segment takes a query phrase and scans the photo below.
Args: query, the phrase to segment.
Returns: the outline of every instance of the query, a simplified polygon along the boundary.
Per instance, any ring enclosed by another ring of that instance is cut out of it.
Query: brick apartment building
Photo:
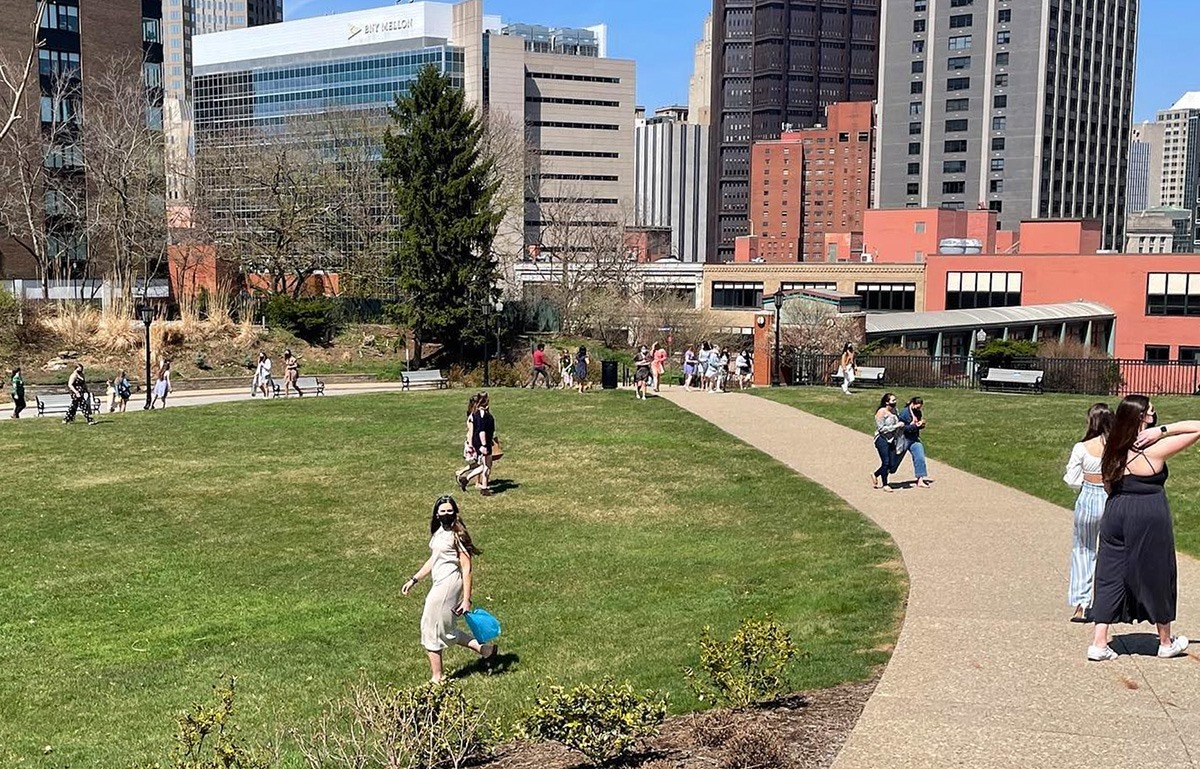
[[[826,236],[835,233],[862,232],[864,214],[871,204],[874,106],[872,102],[844,102],[828,106],[826,124],[797,131],[785,131],[778,140],[755,142],[751,152],[751,199],[749,205],[749,236],[738,238],[734,261],[756,261],[775,263],[837,261],[839,253],[836,241],[827,245]],[[862,242],[856,239],[847,247],[853,250]]]

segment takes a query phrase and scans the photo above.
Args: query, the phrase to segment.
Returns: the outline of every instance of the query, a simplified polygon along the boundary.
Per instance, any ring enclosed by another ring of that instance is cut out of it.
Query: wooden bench
[[[52,414],[66,414],[74,398],[69,394],[35,394],[36,409],[39,417]],[[93,414],[99,414],[101,400],[99,396],[91,395],[93,407]]]
[[[292,388],[293,390],[298,389],[306,394],[313,393],[316,395],[324,395],[325,387],[325,383],[314,376],[299,376]],[[277,380],[272,380],[274,397],[285,397],[285,395],[283,383]]]
[[[439,389],[443,389],[447,388],[449,383],[440,370],[432,369],[427,370],[421,370],[407,371],[402,373],[402,390],[410,390],[412,386],[417,386],[430,385],[435,386]]]
[[[981,389],[988,390],[993,388],[1003,390],[1030,391],[1038,393],[1043,393],[1042,383],[1044,372],[1040,370],[1017,370],[997,368],[991,368],[981,380]]]
[[[859,366],[853,380],[855,384],[872,384],[882,386],[884,381],[886,368],[881,367]],[[843,377],[840,371],[834,373],[830,378],[836,383],[840,383]]]

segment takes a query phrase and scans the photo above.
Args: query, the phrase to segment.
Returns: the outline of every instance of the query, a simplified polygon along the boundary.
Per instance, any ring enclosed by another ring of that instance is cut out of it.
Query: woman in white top
[[[1086,622],[1088,611],[1092,604],[1093,588],[1100,522],[1108,496],[1103,483],[1101,464],[1105,444],[1113,422],[1113,413],[1106,403],[1096,403],[1089,408],[1087,430],[1082,440],[1073,447],[1063,480],[1070,486],[1080,489],[1074,508],[1074,535],[1070,566],[1068,602],[1075,610],[1071,622]]]
[[[472,579],[472,557],[482,553],[473,544],[467,529],[460,519],[458,505],[451,496],[442,496],[435,502],[430,524],[431,538],[429,545],[432,555],[402,587],[402,594],[406,596],[424,576],[432,575],[432,583],[424,605],[421,623],[421,642],[428,655],[433,682],[442,682],[443,676],[442,651],[449,646],[458,645],[471,649],[489,663],[498,655],[498,644],[480,644],[469,632],[457,627],[457,617],[471,611]]]

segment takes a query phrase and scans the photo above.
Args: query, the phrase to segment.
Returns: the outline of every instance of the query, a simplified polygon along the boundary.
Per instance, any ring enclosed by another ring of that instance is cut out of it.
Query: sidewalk
[[[936,769],[940,767],[1066,769],[1073,767],[1195,767],[1200,761],[1200,645],[1188,657],[1164,661],[1153,656],[1158,644],[1151,625],[1114,627],[1114,648],[1124,656],[1112,663],[1088,663],[1084,657],[1092,626],[1069,623],[1065,596],[1072,527],[1071,512],[1025,494],[931,461],[932,490],[898,489],[892,494],[871,490],[869,476],[879,462],[869,436],[777,403],[749,395],[689,393],[676,389],[662,395],[833,491],[889,532],[901,550],[911,583],[906,618],[891,662],[836,763],[834,769]],[[1200,639],[1200,562],[1179,556],[1179,633]],[[912,479],[907,460],[897,480]]]

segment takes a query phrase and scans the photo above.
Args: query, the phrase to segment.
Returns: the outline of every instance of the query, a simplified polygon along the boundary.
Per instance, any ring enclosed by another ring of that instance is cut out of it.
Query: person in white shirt
[[[1100,522],[1108,496],[1104,486],[1101,465],[1105,443],[1113,422],[1113,413],[1106,403],[1096,403],[1088,410],[1088,425],[1083,439],[1074,445],[1063,479],[1069,486],[1080,489],[1074,508],[1074,533],[1071,557],[1068,602],[1075,610],[1071,622],[1088,622],[1087,614],[1093,602],[1093,584],[1097,554]]]
[[[273,397],[274,393],[274,386],[271,373],[272,369],[272,362],[265,352],[259,352],[259,359],[256,371],[256,379],[258,387],[263,396],[267,398]]]

